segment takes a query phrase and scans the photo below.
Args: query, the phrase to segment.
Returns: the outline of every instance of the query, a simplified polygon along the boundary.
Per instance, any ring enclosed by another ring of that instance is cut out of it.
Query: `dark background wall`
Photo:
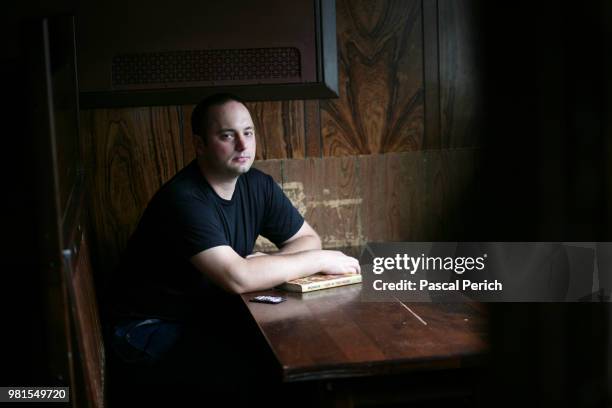
[[[481,232],[491,240],[542,241],[610,241],[611,233],[610,124],[610,25],[612,15],[609,2],[544,1],[522,6],[483,3],[480,9],[483,16],[482,53],[484,110],[483,166],[481,220],[489,220],[489,225],[481,224]],[[491,304],[491,331],[492,355],[490,379],[486,387],[488,397],[503,406],[515,406],[529,401],[530,405],[552,407],[600,407],[609,405],[611,394],[610,372],[612,368],[611,317],[609,303],[577,304]],[[612,271],[600,269],[600,276],[609,276]]]
[[[482,197],[485,201],[489,219],[496,223],[499,231],[493,237],[521,240],[589,241],[610,239],[610,145],[609,86],[610,6],[601,0],[584,3],[543,1],[526,8],[516,7],[496,7],[484,3],[481,9],[484,16],[483,59],[485,98],[485,137],[483,143],[487,172],[486,189]]]

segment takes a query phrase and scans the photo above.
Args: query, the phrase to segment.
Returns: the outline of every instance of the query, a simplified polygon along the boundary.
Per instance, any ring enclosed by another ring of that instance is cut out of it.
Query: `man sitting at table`
[[[360,273],[359,261],[338,251],[322,250],[320,237],[302,217],[271,177],[256,169],[251,169],[256,153],[256,130],[247,107],[236,97],[226,94],[216,94],[201,101],[193,111],[191,119],[196,159],[180,171],[154,195],[130,240],[118,274],[120,285],[116,284],[119,316],[158,318],[163,323],[170,321],[183,321],[201,317],[204,309],[212,307],[219,296],[220,288],[229,293],[242,293],[271,288],[286,281],[320,272],[327,274]],[[279,251],[269,255],[252,253],[256,239],[260,234],[278,246]],[[132,319],[118,334],[115,327],[114,340],[120,344],[136,322]],[[155,341],[141,341],[153,350],[147,353],[156,355]],[[149,332],[160,330],[156,327]]]

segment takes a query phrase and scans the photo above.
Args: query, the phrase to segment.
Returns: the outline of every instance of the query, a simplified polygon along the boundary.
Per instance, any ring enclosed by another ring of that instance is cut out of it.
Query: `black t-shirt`
[[[131,314],[172,318],[187,318],[193,314],[197,305],[220,290],[201,273],[197,271],[189,261],[192,256],[207,249],[222,245],[230,245],[242,258],[251,253],[258,235],[263,235],[278,246],[291,237],[301,228],[304,220],[272,178],[254,168],[239,177],[231,200],[225,200],[216,193],[201,174],[197,162],[193,161],[162,187],[151,200],[130,240],[113,284],[117,298],[117,308],[121,314]]]

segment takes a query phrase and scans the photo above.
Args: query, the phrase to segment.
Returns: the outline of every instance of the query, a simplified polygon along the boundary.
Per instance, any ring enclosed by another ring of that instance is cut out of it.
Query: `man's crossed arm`
[[[282,245],[279,251],[272,256],[254,256],[244,259],[229,246],[219,246],[205,250],[193,256],[190,260],[195,267],[214,282],[226,290],[233,293],[243,293],[270,288],[290,280],[311,275],[318,272],[329,274],[354,273],[360,273],[360,267],[357,259],[345,255],[339,251],[321,250],[321,242],[319,237],[313,229],[305,222],[299,231]]]

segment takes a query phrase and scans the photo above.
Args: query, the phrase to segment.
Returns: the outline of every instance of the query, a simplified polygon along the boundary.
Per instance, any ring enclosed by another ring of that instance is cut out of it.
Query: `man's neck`
[[[217,174],[206,166],[204,162],[198,159],[198,165],[200,172],[209,184],[218,195],[222,198],[226,200],[230,200],[232,199],[238,177],[226,176]]]

